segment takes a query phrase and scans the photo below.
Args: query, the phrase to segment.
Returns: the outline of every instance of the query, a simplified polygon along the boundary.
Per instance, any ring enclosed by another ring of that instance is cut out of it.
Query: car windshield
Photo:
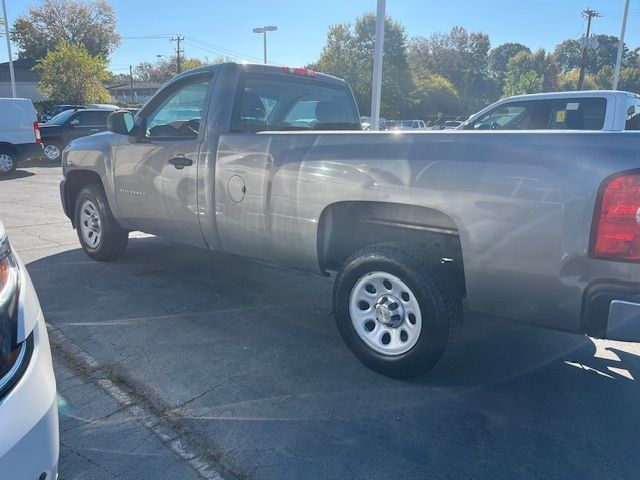
[[[66,110],[53,117],[52,119],[47,122],[47,125],[54,125],[58,126],[62,125],[68,121],[75,112],[75,110]]]

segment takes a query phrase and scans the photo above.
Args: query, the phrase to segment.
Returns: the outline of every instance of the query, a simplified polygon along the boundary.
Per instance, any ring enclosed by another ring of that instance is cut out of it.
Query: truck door
[[[200,227],[197,197],[197,168],[205,127],[205,120],[212,88],[212,74],[207,72],[191,75],[170,84],[140,111],[136,119],[137,137],[124,137],[117,149],[114,170],[116,199],[121,223],[128,228],[159,235],[199,246],[205,246]]]

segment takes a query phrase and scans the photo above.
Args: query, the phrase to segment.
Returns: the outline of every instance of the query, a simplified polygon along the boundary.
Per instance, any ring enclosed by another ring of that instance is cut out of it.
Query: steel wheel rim
[[[13,158],[11,155],[4,153],[0,153],[0,172],[9,172],[13,168],[14,162]]]
[[[84,241],[90,248],[96,248],[100,245],[101,237],[101,220],[97,209],[94,203],[90,200],[85,200],[81,206],[79,227]]]
[[[414,293],[400,278],[387,272],[375,271],[362,276],[356,283],[352,289],[349,301],[349,310],[352,326],[362,341],[370,348],[379,353],[389,356],[397,356],[405,353],[415,346],[420,336],[422,328],[422,321],[421,310]],[[393,308],[396,302],[398,308]]]
[[[60,155],[60,149],[55,145],[46,145],[44,149],[44,153],[46,157],[50,160],[56,160]]]

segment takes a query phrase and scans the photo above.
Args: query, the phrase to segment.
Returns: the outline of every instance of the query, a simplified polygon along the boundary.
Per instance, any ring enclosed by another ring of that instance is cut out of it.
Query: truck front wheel
[[[98,185],[88,185],[81,190],[76,200],[75,211],[75,223],[79,240],[85,253],[95,260],[102,261],[113,261],[122,255],[126,249],[128,241],[128,231],[121,228],[117,223],[110,209],[102,187]]]
[[[462,320],[461,296],[451,284],[441,266],[429,264],[418,251],[401,244],[379,244],[367,247],[357,252],[347,260],[337,276],[334,287],[334,310],[339,331],[352,352],[367,366],[382,374],[399,378],[407,378],[419,375],[434,367],[453,342],[461,326]]]

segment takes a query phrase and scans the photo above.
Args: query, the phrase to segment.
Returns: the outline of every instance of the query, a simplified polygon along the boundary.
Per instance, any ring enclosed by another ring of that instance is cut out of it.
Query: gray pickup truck
[[[339,330],[353,353],[369,367],[390,376],[409,377],[431,369],[447,350],[460,327],[464,310],[604,338],[640,341],[640,132],[362,132],[353,94],[345,81],[306,70],[254,65],[223,64],[189,71],[171,80],[135,116],[123,111],[110,115],[110,132],[75,140],[63,153],[62,203],[86,254],[99,261],[114,260],[125,251],[129,231],[138,230],[204,248],[249,256],[324,274],[336,271],[333,306]]]

